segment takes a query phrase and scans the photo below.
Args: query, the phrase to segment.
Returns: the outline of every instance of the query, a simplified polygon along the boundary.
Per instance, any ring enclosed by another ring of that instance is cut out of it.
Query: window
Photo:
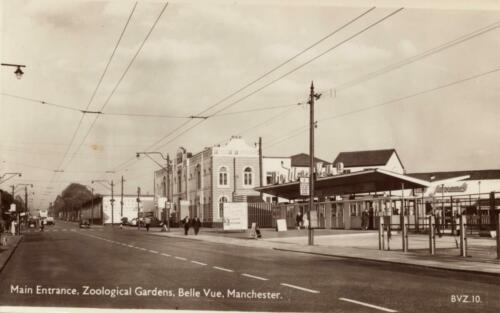
[[[200,189],[201,189],[201,169],[200,165],[197,165],[196,171],[197,183],[197,188]]]
[[[182,192],[182,175],[181,171],[178,171],[177,176],[177,181],[178,191],[179,193]]]
[[[274,183],[274,178],[273,180],[274,173],[272,172],[266,172],[266,184],[269,185]]]
[[[243,182],[244,186],[252,186],[253,184],[253,172],[251,168],[250,167],[246,167],[244,170],[244,180]]]
[[[223,209],[223,203],[227,203],[228,202],[228,198],[225,196],[221,196],[219,199],[219,217],[222,218],[223,218],[224,214]]]
[[[219,171],[219,185],[222,186],[227,186],[228,184],[228,177],[227,168],[225,167],[221,167]]]

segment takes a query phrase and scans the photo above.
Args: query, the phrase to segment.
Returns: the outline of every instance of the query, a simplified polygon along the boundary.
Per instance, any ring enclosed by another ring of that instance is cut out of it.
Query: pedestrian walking
[[[182,221],[182,222],[184,225],[184,229],[185,235],[188,235],[189,230],[190,226],[190,221],[189,216],[186,216]]]
[[[198,234],[202,224],[200,219],[198,217],[194,217],[193,222],[193,226],[195,234],[196,235]]]
[[[435,226],[437,235],[441,238],[442,237],[441,228],[441,217],[439,212],[436,212],[435,222]]]
[[[296,224],[297,230],[301,230],[300,229],[303,223],[303,216],[301,212],[298,212],[296,216]]]
[[[151,218],[150,217],[146,217],[145,220],[145,224],[147,232],[149,232],[151,222]]]
[[[367,211],[366,207],[362,213],[361,220],[361,227],[363,230],[367,230],[368,226],[368,216],[369,218],[368,209]]]
[[[40,231],[42,231],[43,233],[44,229],[45,221],[42,219],[40,222]]]

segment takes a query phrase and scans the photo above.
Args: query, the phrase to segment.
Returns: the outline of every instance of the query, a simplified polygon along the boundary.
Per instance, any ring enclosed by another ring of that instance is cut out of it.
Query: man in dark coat
[[[188,235],[189,229],[191,225],[190,221],[189,216],[186,216],[182,221],[182,222],[184,225],[185,236],[186,235]]]
[[[200,219],[197,217],[196,216],[193,220],[193,226],[195,234],[196,235],[198,234],[202,224],[201,223]]]

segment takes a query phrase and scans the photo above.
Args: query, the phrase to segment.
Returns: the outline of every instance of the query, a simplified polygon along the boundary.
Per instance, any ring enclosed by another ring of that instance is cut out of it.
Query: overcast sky
[[[206,147],[225,141],[232,135],[241,135],[251,145],[263,137],[265,156],[285,156],[308,151],[308,106],[296,105],[307,100],[311,80],[322,96],[315,106],[318,125],[316,136],[316,156],[331,161],[342,151],[396,148],[408,172],[500,168],[500,142],[499,137],[500,101],[500,11],[490,1],[478,2],[475,7],[465,6],[466,1],[443,2],[444,8],[431,8],[418,2],[357,1],[355,8],[341,1],[171,1],[139,51],[142,44],[166,2],[140,1],[134,9],[135,1],[45,1],[1,0],[1,62],[26,64],[23,78],[17,81],[12,68],[1,67],[0,128],[0,173],[20,171],[24,176],[1,185],[4,190],[12,183],[34,183],[36,206],[47,205],[70,181],[87,184],[96,179],[126,179],[125,192],[134,193],[138,185],[152,194],[153,170],[159,168],[149,159],[135,160],[135,152],[146,150],[174,154],[179,145],[195,153]],[[354,22],[225,101],[219,102],[370,9],[374,5],[378,6]],[[132,10],[133,14],[94,98],[90,100]],[[402,66],[390,68],[367,80],[359,79],[399,62]],[[457,39],[462,39],[425,57],[414,58]],[[206,120],[167,117],[187,117],[199,114],[213,116]],[[353,38],[348,38],[392,13],[394,14]],[[115,113],[162,115],[158,117],[109,115]],[[96,114],[81,114],[87,108],[92,111],[102,111],[95,122]],[[47,102],[29,101],[20,97]],[[406,8],[394,13],[401,5]],[[137,56],[125,72],[137,51]]]

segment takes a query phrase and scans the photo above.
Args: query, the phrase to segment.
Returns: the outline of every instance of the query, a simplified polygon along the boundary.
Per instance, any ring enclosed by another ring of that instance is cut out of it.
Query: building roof
[[[310,159],[309,155],[304,153],[299,153],[301,154],[297,154],[290,157],[291,159],[291,166],[294,167],[308,167]],[[330,162],[314,157],[315,163],[322,162],[323,162],[323,165],[331,164]]]
[[[465,170],[463,171],[455,171],[433,172],[411,173],[407,174],[407,175],[424,180],[431,181],[437,181],[457,177],[469,175],[470,177],[466,180],[500,179],[500,170]]]
[[[395,149],[384,149],[382,150],[353,151],[349,152],[340,152],[335,159],[333,163],[334,164],[341,162],[344,164],[344,167],[358,167],[375,166],[386,165],[394,152],[397,157],[403,168],[404,168],[403,164],[397,153]]]
[[[426,181],[412,177],[380,169],[369,169],[361,171],[319,178],[314,182],[315,191],[315,195],[319,197],[325,196],[351,194],[375,192],[395,190],[401,190],[404,184],[404,189],[409,189],[427,187],[431,184]],[[282,197],[286,199],[293,199],[304,198],[304,196],[300,196],[300,182],[292,182],[288,183],[254,188],[255,190],[276,196]]]

